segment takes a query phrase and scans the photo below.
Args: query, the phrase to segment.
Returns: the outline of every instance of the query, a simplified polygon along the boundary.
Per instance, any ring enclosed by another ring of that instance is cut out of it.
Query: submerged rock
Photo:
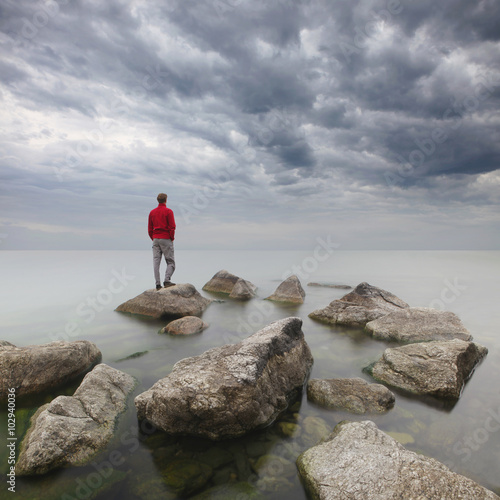
[[[316,287],[322,287],[338,289],[352,289],[353,287],[349,285],[324,282],[311,282],[307,283],[307,286]]]
[[[101,352],[94,343],[82,340],[72,342],[62,341],[51,342],[47,344],[18,347],[8,342],[3,342],[0,346],[0,400],[7,399],[8,388],[15,388],[17,397],[39,393],[65,384],[87,371],[101,359]]]
[[[118,414],[124,411],[128,395],[136,384],[131,376],[101,363],[87,374],[73,396],[59,396],[50,403],[41,407],[32,418],[30,429],[23,440],[16,468],[16,475],[35,475],[44,474],[55,468],[71,465],[83,465],[87,463],[108,444],[113,435]]]
[[[394,394],[384,386],[380,384],[371,384],[360,378],[340,378],[338,379],[313,379],[308,382],[307,389],[307,394],[308,400],[328,408],[343,409],[354,413],[361,414],[368,412],[374,412],[379,413],[387,411],[394,406],[395,400]]]
[[[468,341],[472,340],[472,337],[461,321],[458,316],[451,312],[438,310],[429,308],[411,307],[392,312],[384,316],[366,324],[365,328],[374,338],[388,341],[415,342],[435,340],[450,340],[456,338]]]
[[[178,318],[186,316],[200,316],[211,302],[211,300],[206,298],[201,295],[192,284],[178,284],[176,285],[158,290],[150,289],[118,306],[115,311],[142,315],[157,318]]]
[[[357,500],[374,500],[403,498],[428,499],[453,499],[457,498],[475,500],[499,500],[498,496],[468,478],[453,472],[437,460],[409,451],[394,439],[382,431],[371,421],[355,422],[344,421],[337,425],[332,433],[327,439],[300,455],[297,460],[297,465],[305,486],[313,498],[320,500],[348,499]]]
[[[161,330],[161,333],[168,333],[174,335],[190,335],[200,333],[209,326],[199,318],[195,316],[187,316],[182,318],[175,320],[171,322]]]
[[[273,323],[237,344],[214,348],[200,355],[179,361],[168,376],[158,381],[152,388],[136,397],[135,402],[139,418],[148,420],[158,428],[170,433],[201,436],[216,440],[240,436],[254,429],[271,424],[303,387],[313,362],[312,356],[301,329],[302,322],[300,318],[288,318]]]
[[[354,326],[365,326],[367,322],[372,321],[380,317],[410,306],[391,293],[364,282],[358,285],[353,291],[339,299],[333,301],[325,308],[316,310],[309,314],[309,317],[330,324],[340,324]]]
[[[446,341],[434,341],[411,344],[399,347],[386,349],[381,359],[368,369],[374,378],[395,387],[420,395],[431,395],[443,398],[458,399],[465,383],[472,373],[475,367],[488,352],[486,348],[478,344],[457,339]]]
[[[291,303],[295,303],[300,304],[304,302],[305,292],[302,287],[299,279],[296,275],[292,275],[280,284],[272,295],[265,299],[278,302]]]
[[[183,496],[189,495],[199,490],[205,486],[213,474],[212,468],[207,464],[191,459],[177,459],[168,463],[162,471],[163,478],[168,487],[177,494]]]
[[[232,298],[242,300],[246,300],[255,296],[256,286],[250,282],[230,273],[225,270],[221,270],[214,275],[203,287],[204,291],[227,294]]]

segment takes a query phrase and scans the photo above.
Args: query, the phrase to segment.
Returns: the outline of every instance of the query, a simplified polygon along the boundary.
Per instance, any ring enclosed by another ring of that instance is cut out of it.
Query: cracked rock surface
[[[301,454],[297,461],[299,472],[307,489],[315,500],[352,500],[441,499],[485,500],[500,500],[498,496],[470,479],[453,472],[437,460],[409,451],[394,439],[380,430],[372,421],[352,422],[344,421],[337,425],[331,435],[320,443]]]
[[[340,324],[354,326],[365,326],[367,322],[372,321],[393,312],[409,307],[409,305],[390,292],[363,282],[356,287],[353,291],[345,295],[341,298],[333,301],[325,308],[316,310],[309,314],[309,317],[330,324]]]
[[[36,475],[43,474],[55,468],[71,465],[84,465],[106,446],[113,436],[116,420],[119,414],[125,410],[127,397],[135,385],[134,379],[129,375],[103,364],[99,364],[91,372],[87,374],[73,396],[59,396],[50,403],[41,407],[32,418],[30,427],[22,443],[19,457],[16,466],[16,475]]]
[[[472,336],[463,324],[457,315],[452,312],[420,307],[411,307],[396,311],[366,324],[365,329],[375,338],[380,340],[404,342],[416,342],[436,340],[449,340],[456,338],[468,341],[472,340]]]
[[[0,399],[6,399],[8,388],[16,388],[16,396],[24,396],[38,393],[55,388],[68,382],[87,371],[101,359],[101,352],[94,343],[84,340],[72,341],[74,342],[60,341],[52,342],[47,344],[19,347],[5,341],[0,342]]]
[[[381,359],[368,369],[376,380],[384,382],[390,385],[416,394],[433,396],[451,399],[458,399],[465,383],[472,374],[474,369],[487,353],[487,348],[476,343],[456,339],[447,341],[434,341],[411,344],[399,347],[386,349]]]
[[[302,319],[293,317],[276,321],[239,343],[211,349],[200,355],[182,360],[175,364],[171,373],[156,383],[147,391],[136,397],[135,402],[139,419],[147,419],[158,428],[170,433],[201,436],[216,440],[240,436],[254,429],[271,424],[288,405],[290,401],[303,387],[309,374],[313,359],[301,329]]]

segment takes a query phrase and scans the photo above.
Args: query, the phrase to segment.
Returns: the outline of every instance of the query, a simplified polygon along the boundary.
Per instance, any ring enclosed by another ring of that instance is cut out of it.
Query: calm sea
[[[91,466],[61,470],[37,479],[16,478],[16,498],[84,498],[129,499],[182,498],[166,491],[161,474],[187,474],[192,485],[199,479],[200,489],[183,497],[191,497],[215,487],[226,492],[228,498],[249,499],[251,491],[261,491],[270,499],[304,500],[306,496],[293,466],[295,458],[340,421],[373,419],[381,429],[398,438],[408,449],[436,458],[460,473],[499,493],[500,487],[500,304],[500,252],[438,251],[329,251],[319,246],[309,251],[176,251],[177,269],[172,279],[179,283],[192,283],[202,293],[201,288],[219,269],[226,269],[258,285],[258,297],[244,304],[228,300],[211,304],[202,317],[211,326],[200,335],[180,338],[157,333],[166,322],[134,317],[113,311],[120,303],[154,286],[150,251],[0,251],[2,284],[0,292],[1,338],[20,346],[63,340],[86,339],[95,342],[103,353],[103,362],[134,376],[138,381],[134,396],[168,374],[176,361],[226,343],[234,343],[281,317],[298,316],[303,320],[303,332],[315,358],[311,378],[360,377],[371,380],[362,369],[380,357],[387,344],[371,339],[359,329],[326,326],[310,320],[307,314],[348,292],[340,289],[309,287],[307,283],[316,281],[355,286],[364,281],[390,291],[413,306],[428,306],[456,312],[477,341],[489,349],[488,355],[467,384],[457,405],[446,405],[397,393],[395,408],[382,416],[360,416],[322,409],[307,402],[305,395],[280,421],[298,424],[294,435],[286,436],[278,424],[241,439],[215,444],[199,440],[173,438],[138,426],[132,396],[126,413],[121,416],[115,441]],[[297,273],[307,294],[303,306],[285,307],[264,300],[288,274]],[[18,402],[16,432],[20,441],[26,429],[28,419],[36,408],[60,393],[71,394],[77,383],[56,393]],[[7,430],[6,408],[0,408],[0,461],[2,472],[7,470],[6,434]],[[208,463],[211,469],[206,479],[189,477],[196,463]],[[276,455],[285,459],[276,467],[262,466],[262,455]],[[0,486],[0,498],[9,498],[6,483]],[[227,498],[211,493],[202,498]],[[112,456],[117,462],[109,467]]]

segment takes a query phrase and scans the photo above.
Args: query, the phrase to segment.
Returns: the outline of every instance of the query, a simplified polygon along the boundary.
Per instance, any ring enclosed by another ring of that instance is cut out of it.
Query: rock
[[[232,483],[222,484],[209,489],[193,497],[190,497],[190,500],[265,500],[265,497],[251,484],[247,482],[238,482]]]
[[[410,307],[396,311],[390,313],[366,324],[365,329],[372,334],[373,337],[380,340],[406,342],[417,342],[435,340],[450,340],[456,338],[467,341],[473,340],[472,337],[461,321],[458,316],[451,312],[427,308]]]
[[[444,398],[459,399],[464,384],[471,375],[475,367],[487,353],[487,349],[475,343],[455,339],[447,341],[434,341],[411,344],[399,347],[386,349],[380,360],[367,369],[375,379],[386,383],[392,386],[420,395],[431,395]]]
[[[280,284],[272,295],[265,299],[279,302],[292,303],[300,304],[304,302],[305,292],[302,287],[299,279],[296,275],[292,275]]]
[[[15,388],[17,397],[35,394],[60,386],[74,379],[87,371],[101,359],[101,352],[94,343],[88,341],[81,340],[72,342],[62,341],[51,342],[47,344],[22,347],[17,347],[7,342],[3,342],[0,346],[0,400],[7,399],[8,388]]]
[[[229,293],[229,298],[241,300],[249,300],[255,296],[256,286],[250,282],[246,280],[240,278],[235,284],[230,294]]]
[[[147,419],[158,428],[170,433],[200,436],[215,440],[240,436],[254,429],[267,426],[274,422],[279,414],[286,409],[291,399],[302,389],[313,362],[311,353],[301,329],[302,322],[301,318],[288,318],[273,323],[237,344],[214,348],[200,355],[179,361],[168,376],[158,381],[152,388],[136,397],[135,402],[139,419]]]
[[[227,294],[232,298],[243,300],[252,298],[255,294],[256,286],[250,282],[230,273],[225,270],[221,270],[214,275],[203,287],[203,290],[210,292]]]
[[[329,427],[325,421],[319,417],[312,416],[308,416],[303,420],[302,425],[302,429],[301,438],[303,443],[309,446],[316,443],[327,436],[331,431],[331,427]]]
[[[101,363],[87,374],[73,396],[59,396],[50,403],[41,407],[32,418],[31,426],[22,442],[19,456],[16,466],[16,475],[34,475],[43,474],[55,468],[70,465],[83,465],[87,463],[108,444],[113,435],[118,414],[124,411],[128,395],[136,384],[131,376]]]
[[[174,335],[190,335],[200,333],[209,326],[201,320],[201,319],[195,316],[187,316],[173,321],[163,328],[160,333],[168,333]]]
[[[328,408],[342,409],[348,411],[359,414],[370,412],[380,413],[388,410],[394,406],[395,400],[394,394],[384,386],[380,384],[371,384],[360,378],[341,378],[337,379],[313,379],[308,382],[307,389],[307,394],[308,400]]]
[[[190,459],[178,459],[170,462],[166,466],[162,471],[163,478],[168,487],[172,489],[177,494],[183,496],[189,495],[203,488],[212,476],[213,472],[211,467],[203,463]]]
[[[442,499],[499,500],[499,497],[470,479],[453,472],[437,460],[409,451],[394,439],[383,432],[372,421],[341,422],[326,440],[301,454],[296,461],[304,484],[312,498],[319,500],[349,499],[356,500],[373,500],[406,498],[425,499]]]
[[[351,292],[339,299],[333,301],[325,308],[316,310],[309,314],[309,317],[330,324],[340,324],[354,326],[365,326],[367,322],[372,321],[380,317],[401,309],[410,307],[406,303],[391,293],[379,288],[370,285],[364,282],[360,284]]]
[[[176,285],[158,290],[150,289],[118,306],[116,311],[142,315],[157,318],[178,318],[186,316],[200,316],[212,300],[202,297],[192,284],[178,284]]]
[[[323,282],[311,282],[307,284],[307,286],[316,287],[322,287],[340,289],[352,289],[353,287],[348,285],[331,283]]]

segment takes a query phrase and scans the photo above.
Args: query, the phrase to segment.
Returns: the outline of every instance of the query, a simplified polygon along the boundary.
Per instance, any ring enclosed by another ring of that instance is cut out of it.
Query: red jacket
[[[161,203],[156,208],[152,210],[149,215],[148,226],[148,233],[151,239],[169,239],[174,240],[176,227],[174,217],[173,211],[165,206],[167,204]]]

